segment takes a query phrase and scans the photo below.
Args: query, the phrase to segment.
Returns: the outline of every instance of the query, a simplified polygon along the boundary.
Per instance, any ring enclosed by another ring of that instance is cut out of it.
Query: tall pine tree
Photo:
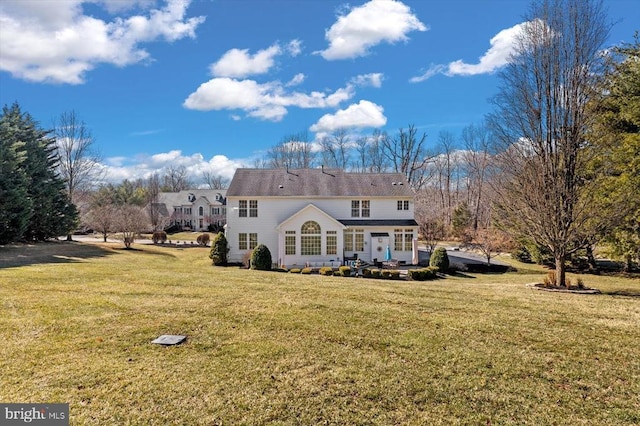
[[[7,224],[6,241],[14,241],[19,239],[41,241],[64,234],[73,229],[77,221],[77,210],[70,202],[65,190],[64,181],[57,175],[56,164],[55,140],[49,137],[49,132],[41,129],[29,114],[21,111],[17,103],[9,108],[5,106],[0,121],[2,125],[1,133],[3,154],[8,153],[6,159],[15,158],[15,161],[5,161],[3,156],[1,183],[2,187],[6,188],[7,198],[3,195],[0,209],[11,213],[12,209],[20,212],[27,220],[26,227],[21,220],[13,219],[13,223]],[[9,156],[12,151],[16,153],[13,157]],[[16,217],[15,212],[8,217]]]
[[[0,245],[20,239],[28,226],[31,210],[31,201],[27,195],[27,179],[24,169],[24,164],[27,158],[24,141],[20,137],[20,131],[21,115],[18,107],[15,105],[10,108],[5,106],[0,117]]]

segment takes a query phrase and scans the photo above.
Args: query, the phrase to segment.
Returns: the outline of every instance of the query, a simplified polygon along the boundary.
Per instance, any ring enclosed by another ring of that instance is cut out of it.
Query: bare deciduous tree
[[[117,207],[115,226],[116,231],[122,233],[123,242],[126,248],[130,249],[134,242],[136,236],[149,229],[150,224],[146,213],[143,208],[133,205],[123,205]]]
[[[428,153],[425,146],[426,138],[426,134],[423,134],[419,139],[416,127],[411,124],[407,130],[400,129],[398,135],[394,137],[388,137],[381,140],[384,154],[390,163],[393,171],[404,173],[407,179],[414,189],[419,190],[426,182],[426,165],[433,160],[433,156]]]
[[[87,225],[95,231],[99,232],[102,236],[104,242],[107,242],[107,238],[109,233],[114,231],[114,227],[117,216],[117,208],[112,204],[109,203],[105,204],[91,206],[84,216],[84,220]]]
[[[164,226],[163,226],[161,206],[159,202],[160,186],[160,178],[157,172],[148,177],[145,182],[146,190],[146,206],[151,224],[154,231],[162,230]]]
[[[594,80],[601,75],[602,58],[600,52],[610,29],[601,1],[583,0],[538,0],[533,2],[530,14],[507,66],[501,74],[502,86],[494,100],[496,111],[491,116],[491,123],[501,145],[501,166],[502,179],[496,188],[501,222],[518,235],[526,237],[549,249],[554,256],[556,281],[561,286],[565,285],[565,260],[577,247],[576,240],[584,223],[588,218],[588,186],[581,175],[585,161],[585,133],[590,123],[586,108],[589,101],[594,98],[593,88],[599,86]]]
[[[161,189],[166,192],[178,192],[182,190],[189,189],[191,184],[188,178],[187,170],[185,166],[170,166],[165,172],[164,176],[162,178],[162,185]]]
[[[73,110],[61,114],[58,118],[53,120],[53,132],[56,142],[59,175],[65,180],[67,192],[72,203],[78,205],[78,194],[89,189],[100,177],[103,171],[99,163],[100,159],[94,148],[94,139],[87,125],[78,116]],[[72,235],[68,234],[66,239],[71,241]]]
[[[351,139],[349,135],[345,129],[338,129],[329,136],[324,137],[320,142],[321,152],[323,164],[328,167],[331,168],[347,169],[350,163]]]
[[[307,131],[301,133],[286,136],[279,144],[271,148],[267,153],[266,163],[268,168],[287,168],[291,169],[304,168],[312,168],[315,160],[315,154],[310,143]]]
[[[472,211],[472,227],[474,231],[478,229],[478,223],[483,221],[482,212],[488,210],[488,204],[485,199],[486,193],[487,180],[490,170],[492,157],[490,152],[491,142],[491,137],[488,127],[483,125],[477,126],[471,125],[463,129],[462,136],[465,146],[463,158],[466,168],[467,192],[467,203],[470,207]]]
[[[220,175],[216,175],[208,171],[204,171],[202,175],[203,181],[206,186],[210,189],[214,190],[221,189],[227,189],[229,182],[229,180]]]

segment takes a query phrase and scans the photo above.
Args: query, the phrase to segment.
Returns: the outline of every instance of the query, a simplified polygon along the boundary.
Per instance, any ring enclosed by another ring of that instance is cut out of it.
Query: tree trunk
[[[72,234],[67,234],[66,241],[72,241]]]
[[[555,262],[555,267],[556,285],[560,287],[568,287],[566,284],[565,254],[557,254],[554,256]]]
[[[598,267],[593,253],[593,248],[591,245],[587,245],[586,250],[587,260],[589,267],[590,271],[596,272],[598,271]]]

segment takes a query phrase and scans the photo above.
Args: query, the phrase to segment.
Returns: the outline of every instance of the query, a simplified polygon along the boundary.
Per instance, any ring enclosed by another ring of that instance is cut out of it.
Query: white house
[[[367,262],[384,261],[388,246],[392,258],[402,263],[412,263],[412,244],[419,231],[414,216],[414,193],[402,173],[351,173],[338,169],[237,169],[227,191],[227,215],[226,236],[230,247],[229,262],[240,262],[245,254],[261,242],[269,248],[274,263],[290,267],[295,265],[336,266],[355,256]]]
[[[222,229],[226,222],[226,190],[215,190],[191,189],[177,192],[161,192],[158,196],[158,206],[160,215],[164,217],[169,226],[176,225],[181,228],[184,228],[196,231],[207,231],[210,225]]]

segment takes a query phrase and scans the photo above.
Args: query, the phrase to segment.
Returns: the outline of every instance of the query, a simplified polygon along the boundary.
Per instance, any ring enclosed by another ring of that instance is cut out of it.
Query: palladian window
[[[321,242],[322,238],[320,225],[314,221],[306,221],[301,228],[301,255],[321,255]]]

